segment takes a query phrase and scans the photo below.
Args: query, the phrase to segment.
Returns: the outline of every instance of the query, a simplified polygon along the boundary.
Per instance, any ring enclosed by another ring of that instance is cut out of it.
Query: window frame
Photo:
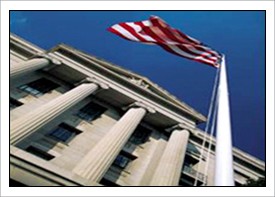
[[[103,106],[92,101],[90,102],[80,109],[76,113],[75,115],[81,119],[85,121],[90,122],[98,118],[103,114],[104,114],[107,109]]]
[[[149,129],[144,127],[145,126],[138,126],[133,133],[128,141],[132,143],[133,144],[138,145],[142,144],[146,142],[150,136],[152,132],[153,131]]]
[[[122,150],[117,156],[113,162],[112,165],[113,166],[117,167],[123,170],[127,169],[128,168],[130,163],[137,158],[137,157],[127,152]],[[120,165],[119,160],[125,160],[121,162],[127,162],[122,164],[121,163]]]
[[[46,136],[49,137],[54,140],[62,143],[67,144],[73,140],[76,136],[82,133],[82,131],[66,123],[62,123],[60,124],[49,132]],[[66,139],[62,139],[65,137],[63,136],[66,136]],[[67,136],[66,135],[70,134],[71,135]],[[58,133],[61,132],[63,133]]]
[[[31,154],[44,160],[49,161],[55,158],[55,156],[51,154],[32,145],[28,146],[25,150],[27,152]]]
[[[54,90],[60,86],[59,84],[50,80],[46,78],[42,77],[43,78],[40,78],[31,82],[25,84],[18,87],[18,89],[24,92],[36,97],[39,97]]]

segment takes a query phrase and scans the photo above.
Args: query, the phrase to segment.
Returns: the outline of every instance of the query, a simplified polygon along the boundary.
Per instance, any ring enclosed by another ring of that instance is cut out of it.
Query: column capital
[[[145,109],[147,112],[152,113],[156,113],[156,110],[150,107],[142,102],[138,101],[135,102],[129,105],[122,108],[124,110],[129,110],[127,109],[132,108],[139,107]]]
[[[48,60],[52,63],[56,65],[60,65],[63,63],[61,61],[57,59],[52,57],[48,54],[44,53],[39,53],[35,54],[32,58],[44,58]]]
[[[190,130],[192,129],[185,124],[183,123],[179,123],[175,125],[166,129],[165,130],[169,132],[173,132],[175,130],[187,130],[190,134],[192,130]]]
[[[88,77],[86,78],[79,82],[81,83],[78,84],[87,83],[93,83],[97,84],[100,88],[105,89],[109,89],[109,85],[94,77]]]

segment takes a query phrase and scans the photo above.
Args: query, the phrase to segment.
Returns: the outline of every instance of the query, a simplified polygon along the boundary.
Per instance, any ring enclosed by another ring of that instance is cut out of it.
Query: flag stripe
[[[183,34],[178,34],[182,32],[180,32],[175,29],[171,28],[167,23],[157,17],[150,17],[150,19],[153,25],[156,26],[157,26],[164,30],[170,30],[172,34],[177,35],[178,39],[178,42],[188,44],[201,44],[198,42],[194,41],[187,36]]]
[[[192,52],[180,45],[167,45],[173,52],[178,54],[179,55],[184,57],[188,57],[189,59],[193,59],[197,61],[198,59],[202,61],[204,61],[211,64],[211,63],[213,64],[214,62],[210,60],[206,59],[205,58],[200,55],[202,54],[196,54]],[[144,32],[151,36],[160,43],[166,44],[166,43],[160,36],[160,31],[157,31],[157,33],[149,27],[146,27],[142,22],[138,24],[143,28]],[[167,41],[172,41],[170,40],[169,40]],[[164,35],[163,37],[165,37]]]
[[[176,53],[174,48],[173,50],[171,46],[164,45],[160,46],[167,51],[181,57],[184,57],[188,59],[202,63],[207,64],[211,66],[218,67],[214,65],[216,64],[212,64],[214,63],[210,61],[205,61],[200,59],[196,59],[193,57],[189,57],[185,55],[177,53],[177,51]]]
[[[122,37],[127,38],[129,40],[135,41],[139,42],[140,41],[129,32],[123,28],[122,28],[120,24],[118,24],[113,26],[109,29],[112,31],[114,31],[121,36],[122,34]]]
[[[125,23],[136,31],[135,32],[138,36],[139,37],[143,38],[140,40],[141,42],[156,43],[156,39],[155,41],[152,37],[141,33],[142,30],[140,26],[134,23]]]
[[[177,47],[184,51],[192,54],[195,55],[204,57],[206,59],[211,59],[213,58],[212,55],[206,52],[197,50],[193,45],[187,44],[180,44],[178,45],[177,46]],[[177,41],[177,39],[167,31],[168,30],[164,28],[164,29],[161,30],[163,31],[168,35]],[[216,56],[215,58],[214,56],[214,60],[217,60]]]
[[[188,58],[193,59],[186,53],[192,53],[194,55],[202,56],[205,57],[205,53],[201,52],[202,51],[197,51],[198,53],[195,52],[191,50],[191,51],[184,46],[179,44],[177,47],[171,47],[173,51],[179,54],[179,55],[184,57],[188,55]],[[144,31],[146,31],[146,33],[150,35],[159,42],[161,42],[165,44],[168,42],[166,42],[159,37],[162,36],[162,38],[166,38],[167,40],[167,36],[164,36],[159,30],[156,34],[154,31],[149,31],[153,29],[152,28],[144,26],[144,23],[140,22],[142,23],[140,23]],[[212,61],[212,64],[214,64],[217,60],[216,56],[214,59],[216,61]],[[173,41],[168,38],[169,40],[168,44],[169,44]],[[183,52],[179,52],[181,51],[177,48],[179,48],[183,50]],[[156,28],[160,25],[156,26],[155,24],[154,28]],[[208,60],[204,60],[208,63],[210,62]],[[195,59],[199,59],[197,58],[193,57]],[[208,59],[207,56],[206,59]],[[158,39],[155,38],[157,37]],[[191,46],[190,44],[189,46]],[[198,58],[200,59],[202,58]],[[203,62],[203,59],[202,60]]]
[[[191,42],[195,43],[195,45],[191,45],[190,43],[185,43],[190,41],[190,40],[188,36],[188,38],[184,35],[186,37],[182,37],[181,35],[177,34],[178,31],[172,28],[169,25],[165,24],[168,26],[163,26],[162,23],[165,23],[158,18],[152,18],[151,20],[153,25],[157,26],[174,41],[178,42],[182,44],[189,49],[189,50],[199,54],[205,52],[204,55],[204,56],[208,56],[209,59],[216,59],[217,61],[217,54],[213,53],[212,52],[211,50],[207,50],[199,46],[199,45],[197,46],[198,41],[196,42],[191,41]],[[188,40],[185,39],[187,38]]]
[[[132,29],[130,22],[129,24],[125,23],[120,25],[122,26],[120,27],[124,28],[125,31],[127,31],[133,36],[140,42],[146,42],[146,39],[145,39],[137,33],[137,32],[133,27]]]

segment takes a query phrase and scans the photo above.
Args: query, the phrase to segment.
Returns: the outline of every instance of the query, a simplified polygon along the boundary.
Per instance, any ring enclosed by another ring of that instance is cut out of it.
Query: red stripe
[[[161,19],[162,18],[156,17],[150,17],[150,20],[152,24],[161,28],[168,29],[169,29],[169,32],[170,30],[172,34],[181,36],[181,39],[183,39],[179,42],[196,44],[201,44],[200,42],[184,34],[180,31],[171,27],[171,26]],[[165,27],[164,28],[162,24],[164,24]]]
[[[153,25],[159,27],[170,39],[171,40],[180,43],[184,45],[178,45],[178,47],[186,52],[191,53],[194,55],[199,56],[200,56],[211,61],[213,61],[213,59],[211,59],[205,54],[201,54],[194,52],[192,52],[188,46],[187,47],[185,41],[183,44],[183,40],[182,40],[175,35],[175,30],[173,33],[173,29],[168,26],[168,24],[165,28],[161,23],[163,21],[161,21],[157,18],[152,18],[151,21]],[[214,55],[208,50],[204,50],[203,48],[203,52],[202,50],[201,53],[205,52],[209,54],[210,55]],[[191,46],[192,45],[189,46],[193,47],[198,50],[201,50],[200,48],[193,45]],[[216,55],[213,56],[216,57]]]
[[[148,35],[149,35],[157,41],[159,42],[157,44],[161,45],[161,46],[167,50],[172,51],[174,52],[172,53],[179,55],[179,56],[194,60],[199,61],[204,61],[202,62],[206,63],[205,61],[196,59],[194,58],[192,58],[179,54],[171,49],[169,48],[171,47],[165,47],[166,44],[167,46],[167,42],[166,42],[161,38],[153,31],[152,30],[150,27],[144,26],[145,25],[141,22],[140,22],[136,23],[136,24],[141,26],[144,32]],[[179,46],[177,45],[181,50],[185,52],[190,54],[191,55],[198,57],[202,57],[203,58],[202,56],[194,53],[190,51],[184,47],[180,45]],[[208,60],[213,62],[213,64],[214,64],[213,60],[207,59]],[[206,62],[209,64],[211,63]]]
[[[110,26],[107,30],[119,36],[124,38],[125,39],[132,41],[134,41],[126,37],[121,33],[111,27]]]
[[[190,37],[177,30],[172,28],[169,26],[166,27],[168,28],[163,27],[160,23],[160,20],[156,19],[153,19],[152,22],[155,26],[157,26],[163,30],[172,40],[179,42],[183,44],[189,44],[185,42],[187,41],[186,40],[190,38]],[[208,49],[210,50],[204,48],[196,42],[191,42],[195,44],[188,43],[191,44],[195,49],[203,51],[212,55],[216,57],[219,56],[217,53],[213,53],[212,50]],[[181,38],[180,36],[181,34]],[[177,35],[179,36],[176,36]]]
[[[174,30],[167,24],[162,21],[161,19],[157,18],[154,18],[150,19],[152,24],[157,27],[158,27],[170,37],[170,39],[180,43],[185,44],[189,43],[190,45],[190,41],[189,41],[186,39],[182,37],[179,37],[179,35],[176,31],[172,31]],[[174,36],[177,35],[178,35],[178,37]],[[164,27],[163,24],[163,22],[164,23]],[[192,44],[194,43],[192,42],[191,42]]]
[[[158,36],[159,35],[154,32],[154,30],[153,32],[151,28],[146,26],[141,22],[137,22],[136,24],[141,26],[144,32],[148,35],[155,39],[158,43],[156,43],[162,46],[163,48],[165,44],[166,46],[167,44],[167,42],[166,42]],[[200,57],[205,58],[200,55],[194,53],[190,51],[181,45],[177,46],[178,47],[183,51],[190,54],[191,55],[198,57]],[[202,62],[206,63],[205,61],[196,59],[194,58],[192,58],[179,54],[168,47],[169,48],[165,47],[167,49],[169,49],[169,51],[173,51],[173,53],[178,55],[182,57],[183,57],[197,61],[204,61]],[[214,61],[210,59],[204,58],[206,59],[213,62],[214,65]],[[206,62],[209,64],[211,63]]]
[[[199,50],[205,50],[203,51],[208,52],[217,57],[220,57],[220,55],[215,51],[205,46],[203,46],[203,44],[201,42],[197,41],[189,36],[176,29],[172,28],[168,25],[168,29],[170,30],[172,34],[177,34],[182,37],[183,41],[184,40],[183,42],[187,40],[191,44]]]
[[[202,45],[202,43],[198,44],[190,44],[193,46],[197,49],[203,51],[207,52],[216,57],[219,58],[220,55],[216,52],[209,48]],[[176,31],[178,32],[182,35],[185,35],[183,33],[177,30]]]
[[[153,38],[153,39],[157,41],[156,45],[157,44],[161,43],[162,44],[166,44],[166,42],[164,41],[149,28],[151,27],[146,26],[141,22],[135,22],[135,24],[140,26],[145,34]]]
[[[202,42],[197,42],[197,41],[190,39],[192,38],[184,34],[180,31],[176,29],[173,30],[175,31],[181,36],[185,39],[192,43],[192,44],[196,44],[200,45],[201,43]]]
[[[202,63],[207,64],[213,67],[217,67],[214,63],[212,64],[208,62],[206,62],[201,59],[196,59],[190,58],[186,56],[184,56],[180,54],[177,53],[170,48],[166,45],[158,45],[160,46],[165,50],[178,56],[182,57],[195,61]]]
[[[139,35],[137,33],[133,28],[125,23],[120,23],[120,26],[126,30],[130,33],[135,37],[141,41],[142,42],[149,42],[143,38]]]
[[[190,43],[190,45],[194,46],[197,50],[199,50],[210,53],[212,55],[217,57],[219,55],[210,49],[203,48],[205,47],[200,43],[201,44],[197,44],[193,43],[195,44]],[[175,30],[175,32],[180,33],[181,36],[185,35],[186,37],[186,35],[181,32],[177,30]]]

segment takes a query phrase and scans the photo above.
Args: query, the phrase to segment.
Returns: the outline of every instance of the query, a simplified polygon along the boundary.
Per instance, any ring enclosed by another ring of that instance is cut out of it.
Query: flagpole
[[[227,80],[226,67],[225,58],[223,54],[221,65],[220,79],[218,91],[219,91],[218,97],[219,103],[217,117],[216,143],[216,147],[215,176],[215,186],[234,186],[234,174],[233,167],[232,144],[231,130],[230,113],[229,100]]]

